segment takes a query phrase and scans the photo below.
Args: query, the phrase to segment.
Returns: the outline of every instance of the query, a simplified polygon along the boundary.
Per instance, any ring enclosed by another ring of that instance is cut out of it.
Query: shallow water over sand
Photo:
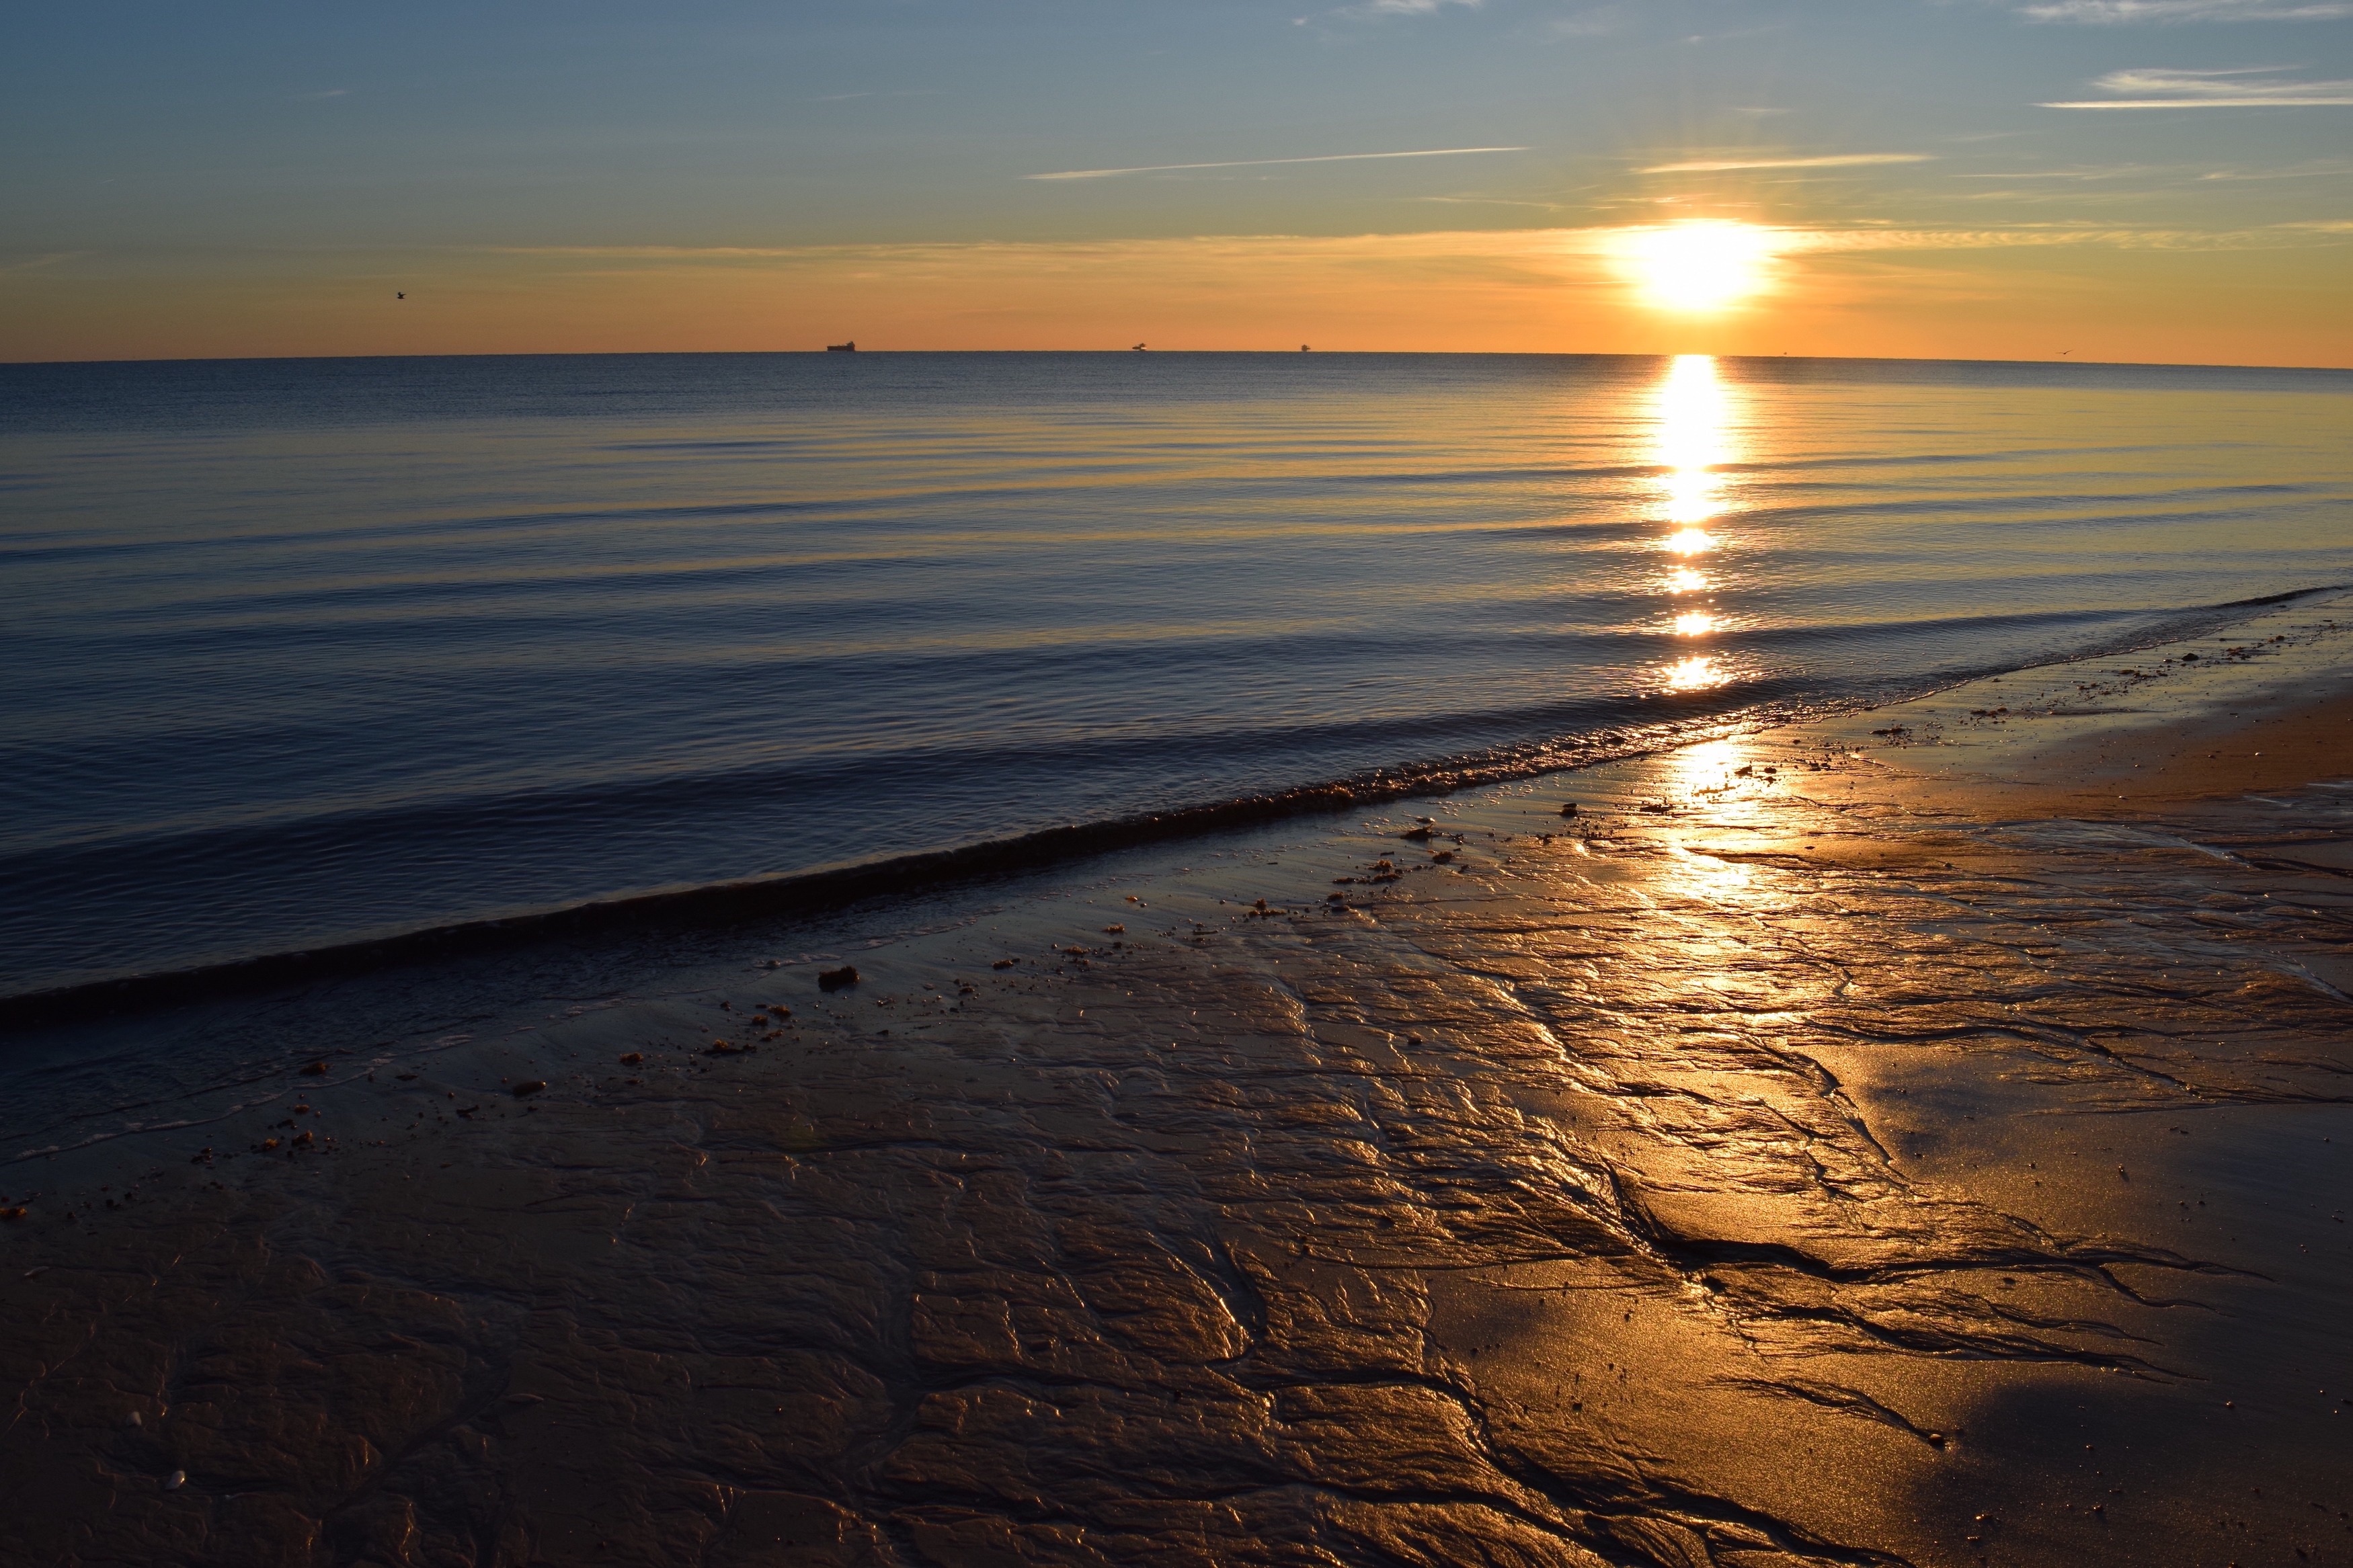
[[[2341,445],[2353,374],[2170,368],[1487,356],[819,354],[0,367],[6,658],[0,660],[0,994],[572,904],[984,843],[1050,826],[1175,812],[1348,778],[1440,786],[1590,760],[1722,715],[1857,702],[2231,618],[2230,602],[2352,580]]]
[[[889,914],[940,929],[856,945],[884,912],[766,931],[631,984],[496,1008],[454,1000],[439,1034],[388,1042],[347,985],[246,1010],[248,1054],[280,1075],[186,1102],[224,1121],[101,1145],[113,1189],[48,1193],[5,1235],[9,1365],[28,1390],[0,1458],[41,1499],[36,1550],[194,1563],[268,1562],[314,1538],[332,1562],[837,1563],[1850,1563],[2347,1562],[2348,1216],[2353,1147],[2348,793],[2322,788],[2074,820],[1986,814],[1891,789],[1891,768],[1933,765],[1940,748],[1863,721],[1715,744],[1313,830],[1269,831],[1100,862],[1056,889]],[[153,1048],[219,1035],[231,1015],[122,1026]],[[2158,701],[2158,687],[2094,670],[2107,710]],[[1995,729],[2079,690],[2062,671]],[[860,982],[827,993],[815,977],[846,957]],[[78,1169],[70,1159],[11,1166],[27,1183]]]

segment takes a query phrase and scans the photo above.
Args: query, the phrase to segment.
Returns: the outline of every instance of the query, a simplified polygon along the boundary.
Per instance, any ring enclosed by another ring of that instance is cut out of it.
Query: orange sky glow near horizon
[[[1800,230],[1717,220],[1608,228],[1039,243],[760,247],[527,247],[302,258],[301,267],[194,268],[168,277],[140,268],[20,268],[6,281],[12,360],[402,354],[781,351],[852,338],[865,350],[1221,350],[1693,353],[2353,365],[2353,322],[2336,248],[2276,240],[2262,287],[2246,287],[2244,248],[2106,235]]]

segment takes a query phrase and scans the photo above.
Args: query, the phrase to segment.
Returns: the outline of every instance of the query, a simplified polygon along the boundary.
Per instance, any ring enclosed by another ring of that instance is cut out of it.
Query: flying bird
[[[406,297],[405,292],[396,292],[396,300],[405,300]]]

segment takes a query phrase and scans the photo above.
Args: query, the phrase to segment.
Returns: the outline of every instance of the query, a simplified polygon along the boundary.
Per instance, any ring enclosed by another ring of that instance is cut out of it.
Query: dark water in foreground
[[[0,994],[638,892],[865,861],[1373,774],[1444,784],[1532,769],[1710,718],[1878,700],[2074,653],[2147,644],[2232,619],[2242,601],[2353,580],[2342,447],[2353,373],[1523,356],[656,356],[0,367]]]

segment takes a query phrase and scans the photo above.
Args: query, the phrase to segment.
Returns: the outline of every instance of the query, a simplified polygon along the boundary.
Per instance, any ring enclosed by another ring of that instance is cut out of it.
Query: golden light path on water
[[[1676,529],[1662,541],[1662,549],[1684,560],[1668,571],[1665,591],[1677,595],[1707,591],[1710,580],[1688,563],[1690,558],[1715,550],[1719,541],[1708,529],[1725,506],[1717,467],[1728,457],[1725,394],[1712,355],[1682,355],[1672,361],[1655,395],[1656,457],[1662,468],[1659,517]],[[1668,690],[1705,690],[1728,679],[1714,655],[1694,652],[1675,661],[1662,674]],[[1701,637],[1717,629],[1717,618],[1704,607],[1678,607],[1671,625],[1678,637]]]

